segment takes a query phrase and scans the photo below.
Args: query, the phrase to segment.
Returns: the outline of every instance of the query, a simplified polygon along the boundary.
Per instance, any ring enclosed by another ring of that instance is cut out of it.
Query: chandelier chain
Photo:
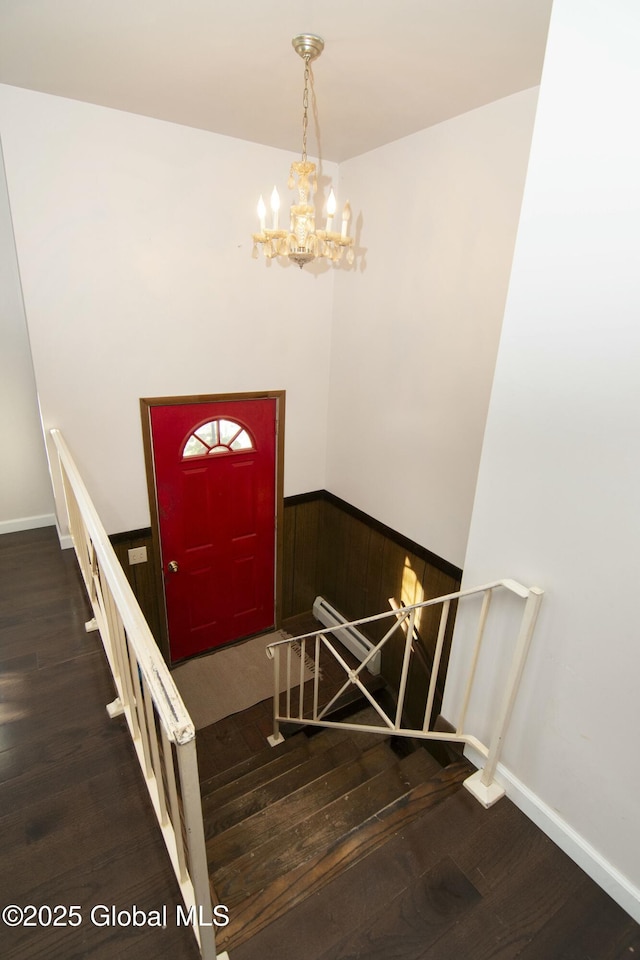
[[[302,150],[302,161],[307,162],[307,138],[308,116],[308,102],[309,82],[310,70],[309,66],[310,60],[310,56],[308,53],[304,58],[305,62],[304,79],[303,106],[303,127]]]

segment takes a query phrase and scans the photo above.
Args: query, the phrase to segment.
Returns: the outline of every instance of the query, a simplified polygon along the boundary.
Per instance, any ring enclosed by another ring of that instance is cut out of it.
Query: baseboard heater
[[[348,628],[335,631],[333,634],[361,663],[374,647],[374,644],[355,627],[349,626]],[[344,616],[327,602],[324,598],[317,596],[313,605],[313,616],[328,628],[344,624],[348,622]],[[379,675],[381,655],[378,651],[367,664],[367,670],[373,675]]]

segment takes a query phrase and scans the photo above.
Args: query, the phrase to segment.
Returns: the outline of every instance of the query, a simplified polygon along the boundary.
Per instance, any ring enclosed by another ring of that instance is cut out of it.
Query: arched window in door
[[[254,443],[249,433],[240,423],[224,418],[217,418],[200,426],[190,435],[185,444],[182,454],[183,458],[187,458],[245,451],[254,449]]]

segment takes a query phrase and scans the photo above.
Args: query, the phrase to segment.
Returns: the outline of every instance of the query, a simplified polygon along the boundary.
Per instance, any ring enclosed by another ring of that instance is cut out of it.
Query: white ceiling
[[[338,162],[539,83],[552,0],[269,0],[0,0],[0,82],[141,114],[299,152],[301,143],[303,65],[290,44],[294,34],[314,32],[325,38],[325,51],[313,66],[319,125],[310,120],[308,153]]]

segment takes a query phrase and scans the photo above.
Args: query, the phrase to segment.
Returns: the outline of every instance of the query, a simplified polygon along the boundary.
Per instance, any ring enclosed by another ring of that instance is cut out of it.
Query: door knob
[[[167,566],[168,572],[173,573],[177,573],[179,568],[178,569],[178,565],[177,561],[173,560],[169,562]]]

